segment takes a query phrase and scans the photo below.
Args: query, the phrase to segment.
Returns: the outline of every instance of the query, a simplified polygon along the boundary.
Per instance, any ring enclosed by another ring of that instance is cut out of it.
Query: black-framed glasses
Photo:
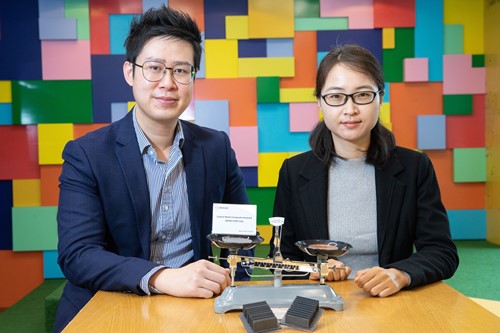
[[[360,105],[364,105],[372,103],[375,98],[382,90],[374,91],[360,91],[352,94],[336,93],[332,93],[326,94],[321,96],[325,103],[330,106],[341,106],[347,103],[348,99],[351,98],[354,103]]]
[[[178,64],[172,67],[168,67],[164,64],[160,62],[152,61],[145,61],[142,66],[134,62],[133,64],[141,68],[142,70],[143,77],[147,80],[151,82],[156,82],[162,80],[167,72],[167,70],[170,70],[173,78],[177,83],[184,84],[188,84],[192,82],[195,76],[196,71],[193,65],[187,64]]]

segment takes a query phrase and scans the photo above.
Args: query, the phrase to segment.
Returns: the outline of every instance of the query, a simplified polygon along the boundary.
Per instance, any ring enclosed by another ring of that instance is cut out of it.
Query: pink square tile
[[[290,132],[308,132],[312,131],[312,130],[319,120],[319,111],[317,103],[290,103],[289,107],[290,113]]]
[[[41,40],[42,58],[42,71],[44,80],[91,80],[90,40],[67,40],[57,41]]]
[[[428,65],[428,58],[405,58],[404,61],[404,82],[424,82],[428,81],[428,72],[429,74]]]

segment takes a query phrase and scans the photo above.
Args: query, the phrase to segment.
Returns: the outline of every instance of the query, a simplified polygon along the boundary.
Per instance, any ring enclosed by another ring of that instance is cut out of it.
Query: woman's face
[[[354,158],[365,154],[370,144],[370,134],[377,122],[379,115],[379,111],[382,101],[383,93],[377,93],[371,103],[363,105],[359,105],[353,102],[352,97],[349,97],[346,103],[340,106],[331,106],[327,104],[323,98],[319,98],[318,103],[323,113],[324,121],[332,136],[336,152],[340,156],[346,158]],[[333,94],[329,100],[331,105],[333,100],[342,100],[343,96],[338,94],[352,94],[362,92],[368,92],[368,94],[360,94],[358,102],[363,102],[367,95],[370,100],[370,94],[379,90],[376,84],[369,76],[351,69],[345,65],[341,64],[336,64],[330,71],[327,76],[321,92],[321,96]]]

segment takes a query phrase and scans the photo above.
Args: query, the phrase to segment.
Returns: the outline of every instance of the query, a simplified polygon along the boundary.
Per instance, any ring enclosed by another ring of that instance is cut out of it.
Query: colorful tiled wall
[[[271,236],[267,220],[271,215],[279,168],[285,158],[308,149],[308,134],[320,117],[313,94],[315,70],[322,57],[335,44],[357,43],[369,48],[383,64],[387,85],[381,115],[383,123],[393,130],[400,145],[425,151],[432,159],[438,175],[444,202],[448,210],[454,239],[486,239],[485,185],[486,175],[485,123],[485,61],[483,41],[483,2],[462,0],[356,0],[344,1],[322,0],[43,0],[1,1],[0,8],[0,226],[0,307],[8,307],[35,287],[45,278],[62,277],[56,262],[56,218],[59,174],[61,169],[61,152],[66,142],[120,118],[128,111],[133,100],[131,89],[123,79],[122,64],[125,60],[123,43],[131,18],[149,8],[164,3],[187,12],[195,17],[204,35],[202,64],[195,83],[195,99],[184,117],[199,124],[226,131],[229,135],[244,173],[251,201],[258,205],[259,230],[266,240]]]

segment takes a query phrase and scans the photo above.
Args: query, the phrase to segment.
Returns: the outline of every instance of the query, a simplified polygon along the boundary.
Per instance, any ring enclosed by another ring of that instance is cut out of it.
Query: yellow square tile
[[[294,0],[248,0],[249,26],[249,38],[294,38]]]
[[[248,16],[226,16],[226,39],[248,39]]]
[[[285,77],[293,77],[295,74],[295,69],[294,58],[290,57],[286,58],[242,58],[238,59],[238,77],[258,77],[263,76],[268,77],[272,76]]]
[[[0,81],[0,103],[12,103],[12,88],[11,81]]]
[[[383,28],[382,31],[382,39],[383,49],[394,49],[395,47],[395,29],[393,28]]]
[[[279,171],[282,165],[284,160],[290,156],[290,153],[259,153],[258,170],[258,187],[276,187],[278,181],[279,175]]]
[[[13,207],[26,207],[41,206],[41,192],[40,179],[16,179],[12,181],[13,193]]]
[[[42,165],[54,165],[62,164],[63,161],[61,156],[64,147],[68,141],[73,139],[73,124],[38,124],[38,142],[39,164]]]
[[[317,98],[314,96],[314,92],[315,88],[280,88],[280,103],[305,102],[317,102]]]
[[[206,55],[205,59],[206,71],[206,78],[234,78],[238,77],[238,47],[237,40],[206,40],[205,43]]]

